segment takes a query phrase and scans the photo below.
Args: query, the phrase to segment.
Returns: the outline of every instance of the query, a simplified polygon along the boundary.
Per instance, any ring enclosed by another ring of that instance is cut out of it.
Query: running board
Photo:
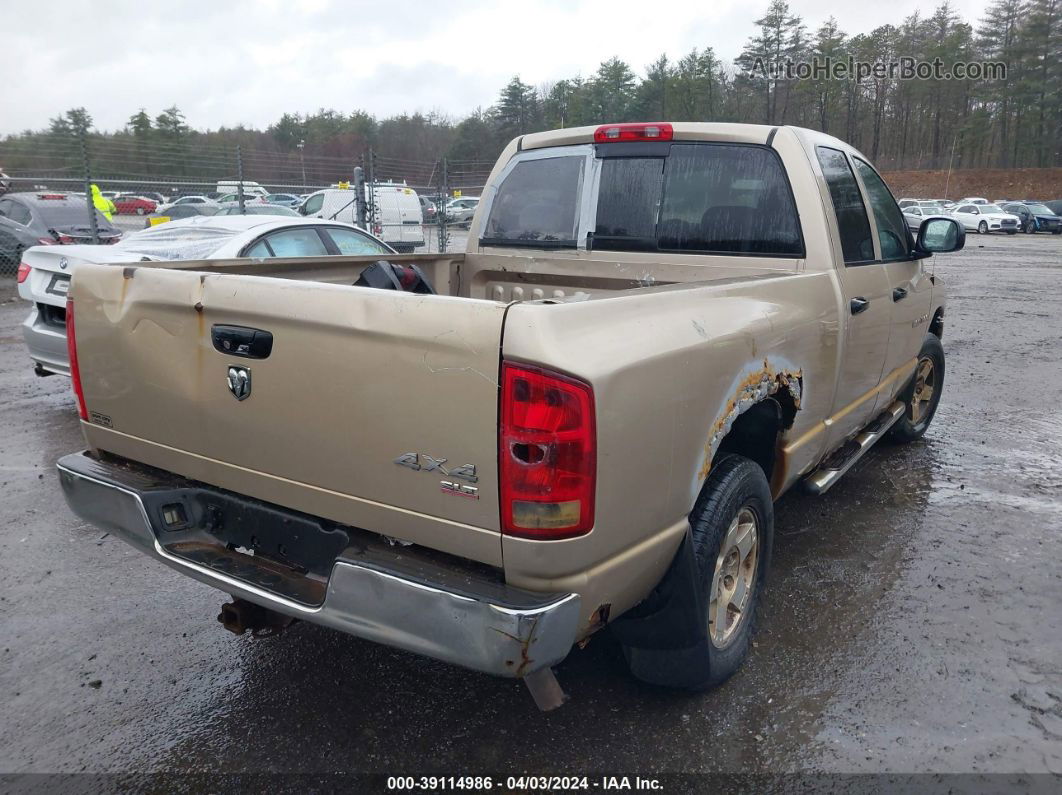
[[[805,489],[809,494],[822,495],[839,480],[905,413],[906,407],[902,401],[896,401],[860,433],[828,457],[823,464],[803,481]]]

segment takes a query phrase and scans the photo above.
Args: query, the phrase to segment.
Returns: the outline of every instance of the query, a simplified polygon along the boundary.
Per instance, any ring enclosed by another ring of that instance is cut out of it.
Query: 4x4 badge
[[[229,366],[227,373],[227,382],[229,390],[237,400],[242,401],[249,397],[251,393],[251,373],[249,368],[238,366]]]

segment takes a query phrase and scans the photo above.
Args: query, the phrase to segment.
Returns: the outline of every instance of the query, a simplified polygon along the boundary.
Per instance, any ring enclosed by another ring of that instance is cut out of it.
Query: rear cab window
[[[859,187],[845,154],[840,150],[828,147],[818,146],[816,153],[829,190],[839,231],[845,263],[849,265],[873,262],[875,257],[872,235],[869,220]]]
[[[490,205],[481,240],[482,245],[560,248],[618,251],[654,251],[682,253],[803,257],[804,245],[794,199],[780,158],[772,149],[757,144],[654,142],[647,144],[614,143],[574,147],[568,156],[540,150],[510,164]]]

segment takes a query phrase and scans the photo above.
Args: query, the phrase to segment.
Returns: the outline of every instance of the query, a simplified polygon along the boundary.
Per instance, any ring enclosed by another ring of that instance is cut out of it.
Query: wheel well
[[[940,339],[942,338],[944,327],[944,310],[942,306],[936,310],[929,326],[929,331]]]
[[[778,393],[755,404],[736,418],[730,430],[719,445],[715,458],[717,460],[727,453],[742,455],[756,462],[764,471],[767,480],[771,483],[776,463],[779,433],[792,425],[797,409],[795,401],[789,391],[781,390]]]

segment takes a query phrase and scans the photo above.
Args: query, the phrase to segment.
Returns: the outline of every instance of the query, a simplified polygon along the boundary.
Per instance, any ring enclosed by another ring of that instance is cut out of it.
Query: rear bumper
[[[258,567],[254,557],[240,554],[241,562],[233,565],[234,553],[219,548],[228,561],[193,561],[174,553],[159,526],[158,510],[150,509],[153,494],[213,494],[215,490],[126,461],[103,461],[84,453],[64,456],[56,467],[67,504],[78,516],[118,536],[145,553],[184,574],[233,595],[282,613],[360,637],[494,675],[521,677],[561,661],[575,644],[581,601],[577,594],[538,594],[511,587],[458,565],[419,558],[407,548],[352,543],[337,556],[322,588],[324,599],[319,605],[306,604],[261,586],[276,575],[276,564],[252,577],[233,576],[233,572]]]
[[[30,314],[24,322],[22,327],[24,340],[31,359],[46,371],[66,376],[70,375],[68,352],[65,329],[46,324],[42,318],[36,304],[34,304]]]

